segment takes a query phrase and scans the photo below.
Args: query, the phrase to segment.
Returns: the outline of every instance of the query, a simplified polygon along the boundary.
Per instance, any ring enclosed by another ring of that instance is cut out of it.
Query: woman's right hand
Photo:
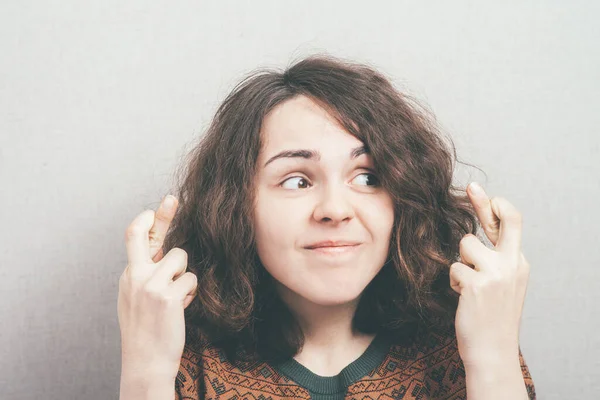
[[[178,371],[185,342],[185,329],[184,310],[196,296],[197,276],[190,272],[185,272],[187,267],[187,253],[179,248],[173,248],[163,258],[162,249],[163,241],[177,208],[177,199],[170,195],[165,197],[156,213],[152,210],[145,210],[134,219],[126,230],[125,241],[129,261],[119,280],[118,309],[118,317],[121,333],[122,355],[122,373],[134,371],[136,375],[155,376],[168,376],[174,379]]]

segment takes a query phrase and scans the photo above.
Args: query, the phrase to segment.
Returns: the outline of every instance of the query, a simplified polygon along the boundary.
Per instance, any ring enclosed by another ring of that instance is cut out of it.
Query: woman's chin
[[[285,302],[296,304],[304,302],[308,302],[318,306],[331,307],[345,305],[358,301],[364,289],[362,286],[358,285],[355,287],[347,287],[350,285],[331,285],[324,287],[315,286],[309,287],[288,287],[279,283],[279,291]]]
[[[346,291],[344,292],[335,292],[329,291],[324,293],[308,293],[304,295],[300,294],[303,297],[316,305],[328,307],[346,305],[357,301],[360,296],[360,292],[355,293]]]

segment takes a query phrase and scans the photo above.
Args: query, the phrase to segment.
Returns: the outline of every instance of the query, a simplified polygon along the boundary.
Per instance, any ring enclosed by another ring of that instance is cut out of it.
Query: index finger
[[[154,223],[149,232],[150,249],[150,257],[153,259],[159,253],[162,248],[164,240],[170,224],[174,217],[177,204],[177,199],[171,195],[166,195],[155,214]],[[162,254],[160,254],[158,258],[162,258]]]
[[[500,226],[496,248],[500,251],[509,251],[516,255],[520,252],[522,236],[522,217],[518,210],[509,202],[505,199],[500,197],[494,197],[491,201],[492,211],[497,215],[500,220]]]
[[[129,263],[133,265],[151,262],[149,254],[149,240],[148,233],[154,221],[154,210],[145,210],[136,217],[127,228],[125,234],[125,242]]]

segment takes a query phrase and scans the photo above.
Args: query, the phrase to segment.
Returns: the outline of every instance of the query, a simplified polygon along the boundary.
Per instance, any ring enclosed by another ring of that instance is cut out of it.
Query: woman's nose
[[[327,219],[331,220],[335,222],[340,222],[354,216],[354,210],[350,202],[348,190],[344,185],[330,185],[322,190],[319,197],[313,213],[314,217],[317,221],[321,221]]]

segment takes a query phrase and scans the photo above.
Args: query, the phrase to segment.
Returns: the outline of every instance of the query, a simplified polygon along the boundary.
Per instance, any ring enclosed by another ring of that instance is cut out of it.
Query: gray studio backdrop
[[[442,128],[454,138],[461,159],[481,167],[487,175],[460,165],[463,183],[473,179],[483,183],[489,194],[507,197],[524,215],[523,247],[532,269],[521,329],[521,346],[541,399],[600,399],[599,325],[599,175],[600,7],[595,1],[434,2],[262,1],[243,2],[155,1],[4,1],[0,3],[0,292],[0,399],[118,399],[120,368],[120,337],[116,311],[118,279],[126,263],[124,232],[131,219],[146,208],[155,208],[170,187],[172,174],[192,140],[203,133],[219,103],[245,73],[259,66],[283,67],[296,58],[320,51],[369,63],[392,77],[397,85],[422,100],[434,111]]]

